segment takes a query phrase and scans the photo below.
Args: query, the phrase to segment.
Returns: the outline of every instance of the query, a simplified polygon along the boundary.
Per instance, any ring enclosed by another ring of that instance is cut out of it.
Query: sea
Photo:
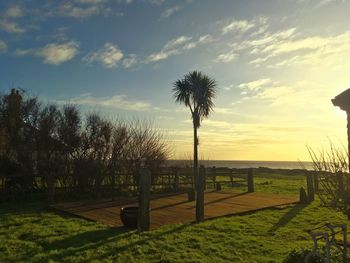
[[[200,160],[198,164],[208,167],[213,167],[213,166],[217,167],[240,168],[257,168],[261,167],[275,169],[300,169],[313,170],[313,162],[289,161],[264,161],[242,160]],[[167,166],[174,166],[178,165],[183,166],[192,162],[188,160],[167,160]]]

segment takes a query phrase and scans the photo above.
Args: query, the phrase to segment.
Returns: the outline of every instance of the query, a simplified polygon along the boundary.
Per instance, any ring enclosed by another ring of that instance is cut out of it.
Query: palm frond
[[[175,82],[173,90],[176,102],[184,104],[191,109],[192,117],[193,121],[195,122],[195,126],[200,127],[200,121],[204,118],[208,117],[213,110],[214,106],[213,99],[215,98],[217,91],[217,84],[215,80],[206,75],[199,71],[194,71],[185,75],[184,78]]]

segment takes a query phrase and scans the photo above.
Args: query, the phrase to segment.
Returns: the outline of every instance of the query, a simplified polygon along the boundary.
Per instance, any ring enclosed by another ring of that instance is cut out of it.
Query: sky
[[[146,119],[163,133],[171,148],[171,158],[179,159],[186,158],[192,154],[193,133],[189,109],[175,103],[172,92],[173,83],[190,71],[199,70],[216,80],[219,85],[213,114],[203,121],[199,130],[200,158],[207,160],[309,160],[307,145],[317,150],[327,149],[329,139],[338,144],[346,144],[346,114],[332,105],[331,99],[350,86],[350,0],[217,0],[68,0],[64,1],[16,0],[0,0],[0,92],[4,93],[13,87],[20,87],[47,103],[76,103],[83,113],[96,111],[111,119]]]

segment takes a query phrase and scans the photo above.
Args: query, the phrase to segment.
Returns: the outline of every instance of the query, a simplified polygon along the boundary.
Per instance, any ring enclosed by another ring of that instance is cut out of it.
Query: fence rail
[[[55,180],[55,188],[54,190],[56,194],[85,193],[93,193],[97,195],[101,194],[114,196],[118,192],[127,192],[132,193],[137,191],[137,174],[129,172],[124,173],[108,174],[101,174],[98,176],[80,176],[72,174],[58,176]],[[9,197],[17,195],[29,195],[35,193],[45,193],[48,189],[48,178],[45,176],[18,174],[0,174],[0,197]],[[165,191],[172,191],[176,192],[191,188],[194,188],[195,182],[193,175],[193,168],[163,167],[152,173],[152,186],[151,190],[154,192]],[[231,187],[240,186],[248,186],[250,176],[252,176],[251,169],[234,169],[223,167],[206,167],[205,188],[221,189],[221,185],[226,185]]]

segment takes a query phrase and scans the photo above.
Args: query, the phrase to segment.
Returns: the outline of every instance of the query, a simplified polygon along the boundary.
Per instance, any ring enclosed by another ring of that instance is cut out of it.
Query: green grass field
[[[323,207],[317,200],[309,205],[299,205],[283,209],[266,210],[246,215],[227,217],[210,220],[200,224],[182,224],[166,226],[156,230],[141,234],[131,231],[126,231],[122,228],[110,228],[103,225],[81,219],[64,216],[45,210],[44,203],[0,204],[0,262],[173,262],[281,262],[292,249],[311,248],[313,244],[305,230],[321,225],[325,222],[338,223],[348,222],[346,217],[339,212]],[[260,191],[285,194],[298,194],[298,189],[305,184],[303,176],[285,176],[262,174],[255,178],[256,191]]]

